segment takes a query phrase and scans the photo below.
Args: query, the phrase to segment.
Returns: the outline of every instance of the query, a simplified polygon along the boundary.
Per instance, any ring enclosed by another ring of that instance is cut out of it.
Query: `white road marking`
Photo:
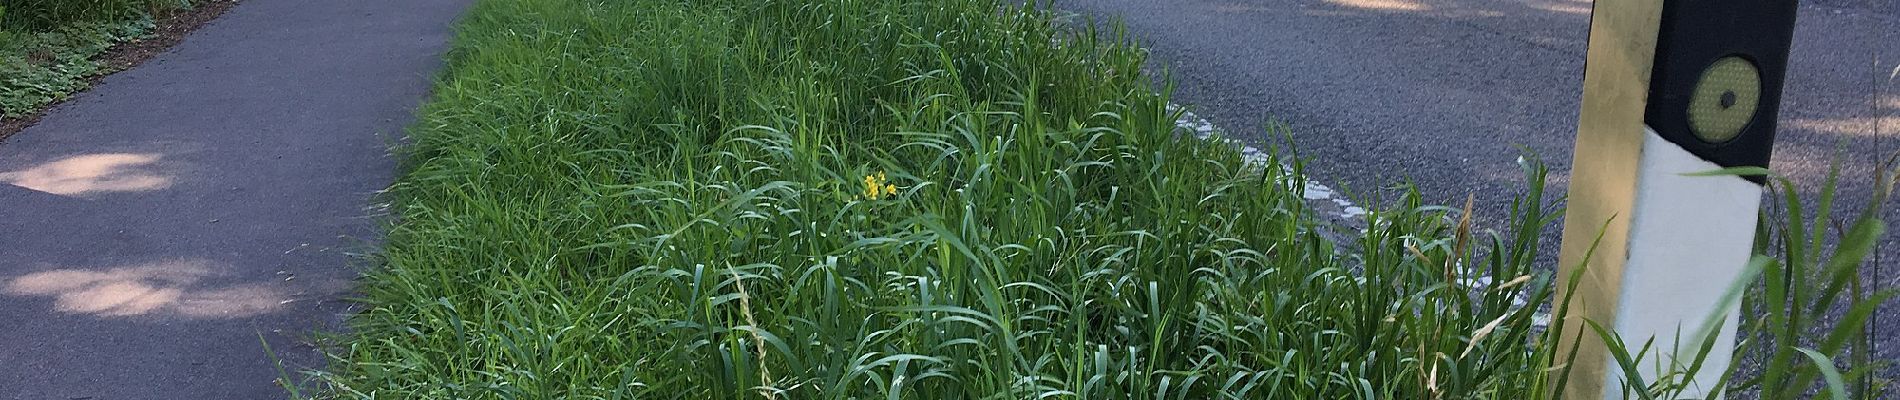
[[[1365,208],[1356,206],[1349,200],[1342,197],[1340,192],[1328,186],[1310,179],[1305,180],[1303,197],[1313,206],[1325,205],[1322,207],[1314,207],[1315,211],[1322,211],[1339,218],[1356,221],[1368,212]],[[1170,105],[1170,109],[1181,112],[1181,117],[1175,122],[1178,128],[1190,130],[1199,138],[1206,139],[1213,137],[1220,131],[1214,124],[1177,105]],[[1243,141],[1232,139],[1224,139],[1239,148],[1245,160],[1254,165],[1264,165],[1272,160],[1267,153],[1256,147],[1247,144]]]
[[[1303,197],[1314,211],[1333,216],[1356,227],[1363,233],[1366,225],[1364,218],[1368,213],[1368,209],[1355,205],[1340,192],[1309,177],[1302,177],[1305,186]],[[1192,131],[1199,139],[1212,139],[1220,130],[1213,124],[1178,105],[1170,104],[1170,110],[1182,112],[1175,125],[1179,128]],[[1224,138],[1223,140],[1239,148],[1245,160],[1252,165],[1264,165],[1273,161],[1266,152],[1241,140]],[[1463,277],[1460,284],[1473,292],[1481,292],[1495,280],[1491,276]],[[1551,317],[1545,312],[1535,312],[1532,317],[1534,327],[1547,328]],[[1522,307],[1528,304],[1521,294],[1513,302],[1515,307]],[[1526,161],[1521,155],[1515,162],[1521,164]]]

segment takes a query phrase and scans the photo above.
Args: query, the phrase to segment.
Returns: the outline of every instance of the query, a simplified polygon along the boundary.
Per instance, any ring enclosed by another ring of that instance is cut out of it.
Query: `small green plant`
[[[118,43],[145,35],[153,26],[149,18],[115,22],[85,22],[71,24],[53,31],[30,33],[0,32],[0,117],[20,117],[35,111],[45,105],[65,98],[85,88],[87,78],[107,72],[95,57]]]
[[[190,7],[189,0],[0,0],[0,118],[22,117],[86,88],[88,78],[111,72],[96,58],[114,45],[145,36],[154,26],[154,16],[165,11]]]
[[[0,14],[0,26],[5,30],[24,32],[39,32],[55,30],[77,23],[108,23],[149,17],[167,10],[189,7],[189,0],[0,0]]]

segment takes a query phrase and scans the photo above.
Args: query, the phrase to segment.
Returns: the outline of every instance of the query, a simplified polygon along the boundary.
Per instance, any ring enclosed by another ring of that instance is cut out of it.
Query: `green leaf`
[[[1870,213],[1856,222],[1842,239],[1833,255],[1826,263],[1822,270],[1822,276],[1827,279],[1823,290],[1815,294],[1815,300],[1809,310],[1817,314],[1827,312],[1849,281],[1858,278],[1860,268],[1874,248],[1876,243],[1884,234],[1886,225]]]
[[[1648,385],[1643,378],[1641,369],[1638,364],[1648,351],[1650,341],[1646,341],[1639,353],[1633,354],[1619,335],[1604,328],[1595,321],[1585,320],[1587,325],[1602,341],[1610,354],[1620,367],[1623,377],[1625,391],[1634,391],[1641,399],[1654,400],[1654,395],[1648,391]]]
[[[1712,170],[1680,174],[1684,176],[1769,176],[1773,173],[1767,168],[1755,166],[1744,166],[1740,167],[1730,167]]]
[[[1837,400],[1847,400],[1849,394],[1841,374],[1835,366],[1829,356],[1806,348],[1794,348],[1808,357],[1824,377],[1830,398]]]

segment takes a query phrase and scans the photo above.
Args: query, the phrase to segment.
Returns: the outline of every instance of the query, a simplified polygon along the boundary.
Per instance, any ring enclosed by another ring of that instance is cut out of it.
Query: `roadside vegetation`
[[[1044,9],[995,0],[624,0],[480,0],[465,18],[438,89],[405,143],[405,174],[391,187],[389,236],[360,287],[366,307],[331,344],[331,363],[301,397],[370,399],[1119,398],[1534,398],[1564,383],[1550,378],[1560,346],[1543,326],[1556,279],[1535,267],[1538,231],[1562,215],[1538,186],[1528,187],[1499,231],[1474,229],[1466,209],[1431,206],[1405,194],[1367,216],[1369,229],[1343,245],[1321,237],[1322,222],[1305,209],[1300,165],[1293,156],[1250,163],[1228,143],[1177,130],[1166,93],[1152,88],[1141,50],[1115,30],[1058,28]],[[1769,377],[1776,389],[1817,387],[1825,370],[1788,361],[1816,372]],[[1544,168],[1525,163],[1528,182],[1543,182]]]
[[[97,58],[114,45],[142,37],[153,29],[155,15],[192,6],[190,0],[0,0],[0,118],[19,118],[35,112],[41,107],[63,99],[87,87],[87,79],[111,71]]]

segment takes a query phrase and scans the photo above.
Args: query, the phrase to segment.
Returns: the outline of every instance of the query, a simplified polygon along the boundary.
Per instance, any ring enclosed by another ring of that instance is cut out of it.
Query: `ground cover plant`
[[[97,57],[115,45],[144,36],[154,28],[154,15],[190,6],[188,0],[0,0],[0,118],[14,118],[26,116],[43,106],[62,99],[85,88],[88,78],[108,72]]]
[[[137,19],[168,10],[190,6],[189,0],[0,0],[0,8],[6,12],[0,15],[0,25],[16,31],[45,31],[58,29],[78,22],[105,22]]]
[[[1540,229],[1560,214],[1537,186],[1528,187],[1499,233],[1474,229],[1466,209],[1424,205],[1416,194],[1400,195],[1369,216],[1368,230],[1344,246],[1320,237],[1320,224],[1303,206],[1301,168],[1294,158],[1248,161],[1230,144],[1177,131],[1166,92],[1152,89],[1141,51],[1115,30],[1057,28],[1041,5],[987,0],[482,0],[465,16],[443,77],[405,146],[405,173],[388,192],[391,225],[360,290],[366,307],[332,345],[330,368],[312,373],[318,398],[626,399],[639,398],[1292,398],[1525,398],[1549,392],[1557,345],[1539,325],[1555,279],[1532,268]],[[1527,180],[1542,183],[1543,167],[1526,163]]]

